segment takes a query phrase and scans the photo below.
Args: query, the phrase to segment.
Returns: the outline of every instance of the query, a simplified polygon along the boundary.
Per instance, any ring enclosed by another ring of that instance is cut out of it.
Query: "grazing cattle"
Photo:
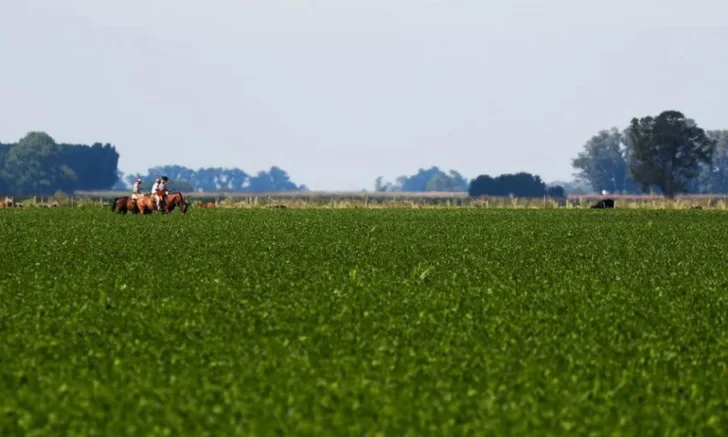
[[[215,208],[218,206],[214,203],[201,203],[200,206],[202,208]]]
[[[704,209],[701,207],[703,206],[692,206],[691,209],[700,210]]]
[[[2,203],[1,207],[3,208],[1,209],[9,208],[13,208],[14,206],[14,199],[11,197],[5,197],[5,199]]]
[[[593,209],[601,209],[614,208],[614,200],[612,199],[602,199],[590,207]]]

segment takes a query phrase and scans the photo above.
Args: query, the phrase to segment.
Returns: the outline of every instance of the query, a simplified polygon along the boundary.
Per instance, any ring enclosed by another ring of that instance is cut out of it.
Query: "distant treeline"
[[[45,132],[31,132],[15,144],[0,144],[0,195],[50,195],[60,191],[70,194],[75,191],[102,191],[111,189],[128,190],[137,178],[143,179],[143,189],[149,189],[156,178],[164,175],[170,177],[170,188],[175,191],[232,192],[248,192],[252,193],[269,192],[306,191],[307,187],[293,182],[285,171],[277,167],[251,175],[239,169],[215,168],[203,168],[196,170],[181,166],[173,165],[150,168],[145,174],[124,174],[118,171],[119,154],[112,145],[96,143],[92,145],[59,144]],[[444,172],[436,166],[429,169],[420,169],[415,175],[399,177],[393,184],[378,178],[375,184],[376,192],[468,192],[472,195],[508,195],[541,197],[549,191],[539,177],[524,173],[495,177],[481,176],[470,182],[457,171]]]
[[[112,145],[96,143],[92,145],[58,144],[47,134],[40,132],[31,132],[17,143],[11,144],[0,144],[0,194],[13,195],[48,195],[60,191],[70,193],[77,190],[103,190],[113,186],[118,177],[117,170],[119,155]]]
[[[277,167],[251,175],[239,169],[211,168],[195,170],[180,166],[167,166],[151,168],[143,175],[135,174],[125,175],[118,170],[119,154],[113,145],[97,143],[91,145],[73,144],[59,144],[48,134],[41,132],[31,132],[15,144],[0,144],[0,195],[20,196],[51,195],[60,192],[70,194],[76,191],[101,191],[113,189],[128,189],[137,177],[143,178],[145,189],[149,189],[155,178],[165,175],[171,179],[170,188],[179,191],[229,191],[250,192],[295,191],[307,190],[305,186],[295,184],[284,170]]]
[[[576,158],[572,160],[572,165],[578,172],[574,181],[553,184],[549,188],[538,176],[527,173],[506,174],[495,177],[480,175],[468,183],[462,175],[452,169],[448,174],[435,167],[425,170],[421,169],[413,176],[402,176],[393,183],[383,183],[381,178],[377,179],[375,186],[377,191],[420,191],[467,192],[472,196],[490,195],[497,196],[539,197],[545,195],[559,197],[566,193],[581,194],[606,192],[612,194],[637,194],[651,192],[670,197],[684,193],[709,194],[728,194],[728,130],[704,130],[694,121],[678,111],[668,110],[655,116],[635,117],[625,129],[603,130],[589,140]]]
[[[666,111],[658,115],[633,119],[630,125],[621,130],[615,127],[601,131],[588,140],[579,154],[572,161],[572,166],[578,171],[576,185],[591,187],[592,191],[626,194],[635,194],[652,191],[669,197],[679,193],[716,194],[728,193],[728,130],[702,130],[695,121],[676,111]]]
[[[381,177],[376,180],[375,189],[379,192],[466,192],[472,197],[485,196],[496,196],[541,197],[545,196],[560,197],[565,195],[563,187],[559,186],[551,187],[544,183],[539,176],[524,172],[512,174],[504,174],[494,177],[482,174],[470,182],[456,170],[450,170],[447,174],[436,166],[429,169],[421,169],[415,174],[411,176],[401,176],[393,183],[384,183]]]
[[[375,190],[380,192],[468,192],[469,183],[458,171],[450,170],[447,174],[437,167],[432,167],[429,169],[421,169],[415,174],[411,176],[400,176],[394,183],[390,182],[384,182],[382,177],[377,178],[375,182]]]
[[[469,190],[469,195],[473,197],[482,196],[493,196],[504,197],[508,196],[525,197],[542,197],[546,196],[555,197],[564,197],[565,193],[564,188],[560,186],[549,186],[541,180],[539,176],[534,175],[524,172],[513,174],[504,174],[494,178],[487,175],[483,175],[479,176],[471,182]]]
[[[394,182],[385,182],[381,176],[375,182],[375,192],[466,192],[473,196],[561,197],[565,194],[582,194],[606,192],[623,194],[656,193],[671,197],[683,193],[716,194],[728,193],[728,130],[705,131],[693,120],[676,111],[665,111],[658,115],[633,119],[627,128],[601,131],[587,142],[571,164],[578,172],[575,181],[547,185],[539,176],[524,172],[496,176],[480,175],[471,180],[454,170],[444,171],[436,167],[420,169],[414,175],[398,177]],[[113,145],[96,143],[92,145],[57,144],[48,134],[32,131],[16,144],[0,144],[0,195],[46,195],[61,191],[67,193],[78,191],[128,190],[138,176],[143,179],[145,189],[150,188],[155,178],[165,175],[171,179],[170,187],[176,191],[233,192],[268,192],[307,191],[306,186],[294,183],[285,171],[275,166],[252,175],[235,168],[202,168],[196,170],[176,165],[150,168],[145,174],[125,175],[118,171],[119,155]]]
[[[186,192],[193,191],[216,192],[223,191],[246,192],[302,191],[308,189],[304,186],[293,183],[286,171],[274,166],[268,171],[261,171],[255,175],[251,175],[239,169],[211,168],[204,168],[195,170],[182,166],[169,166],[155,167],[148,170],[146,174],[131,174],[123,177],[125,184],[118,188],[131,186],[138,177],[142,178],[144,186],[149,187],[157,177],[164,175],[170,177],[170,186],[173,190]]]

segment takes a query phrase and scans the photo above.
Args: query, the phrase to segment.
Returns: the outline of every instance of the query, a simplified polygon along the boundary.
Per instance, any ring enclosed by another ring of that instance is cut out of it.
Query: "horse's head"
[[[176,207],[180,207],[180,210],[183,214],[187,212],[188,205],[183,196],[179,191],[174,193],[170,193],[167,197],[168,197],[168,208],[170,212]]]

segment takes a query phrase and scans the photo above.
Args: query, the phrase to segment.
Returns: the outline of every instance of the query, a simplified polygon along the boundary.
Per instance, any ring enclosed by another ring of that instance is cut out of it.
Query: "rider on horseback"
[[[168,176],[164,176],[161,178],[157,178],[152,188],[152,193],[154,197],[157,209],[157,210],[162,211],[161,203],[162,199],[163,201],[164,196],[168,195],[167,187],[168,181]]]
[[[142,196],[141,189],[142,180],[141,178],[137,178],[133,186],[132,191],[131,199],[135,201],[140,197]]]
[[[151,190],[151,193],[154,197],[157,209],[157,210],[161,210],[161,205],[160,205],[162,197],[159,194],[160,190],[159,189],[161,183],[161,179],[157,178],[154,183]]]

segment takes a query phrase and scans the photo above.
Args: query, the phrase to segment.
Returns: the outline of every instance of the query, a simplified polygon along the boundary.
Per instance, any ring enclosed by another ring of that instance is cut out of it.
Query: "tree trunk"
[[[663,193],[664,197],[671,200],[674,199],[674,193],[673,168],[673,162],[671,159],[667,164],[664,174],[665,182],[665,186],[663,189]]]

